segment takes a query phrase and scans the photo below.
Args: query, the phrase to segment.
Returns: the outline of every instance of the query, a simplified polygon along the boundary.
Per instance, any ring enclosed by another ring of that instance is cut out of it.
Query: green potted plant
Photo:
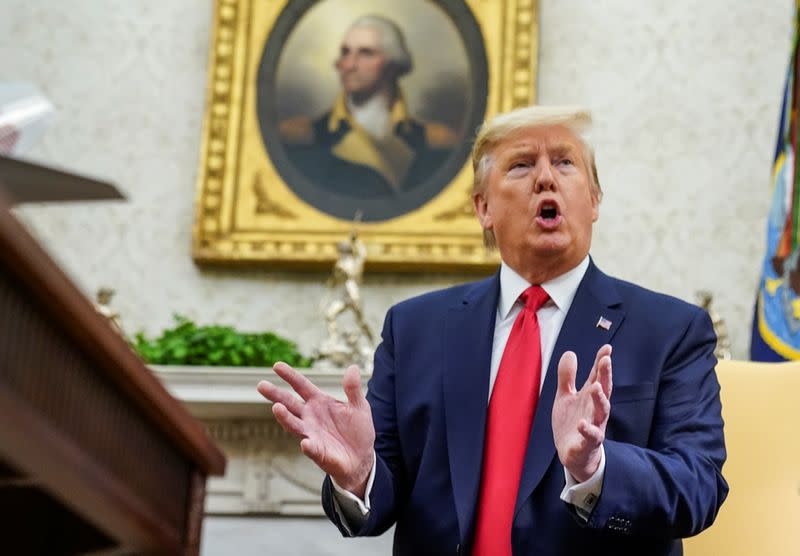
[[[198,325],[185,316],[175,315],[175,326],[162,332],[159,337],[149,340],[141,331],[135,334],[132,344],[134,349],[146,363],[158,365],[209,366],[240,367],[270,367],[277,361],[283,361],[295,367],[310,367],[312,359],[304,356],[298,350],[296,344],[271,332],[257,333],[248,333],[237,331],[232,326],[212,325]]]

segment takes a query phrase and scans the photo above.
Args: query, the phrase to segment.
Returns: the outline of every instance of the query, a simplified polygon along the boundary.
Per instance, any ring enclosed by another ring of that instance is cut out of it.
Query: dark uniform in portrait
[[[412,117],[401,94],[395,101],[389,111],[389,132],[383,138],[371,134],[354,119],[348,109],[344,94],[340,94],[332,109],[315,119],[299,116],[280,123],[280,135],[290,161],[310,180],[322,188],[341,195],[363,198],[387,198],[408,192],[425,181],[451,154],[458,141],[458,135],[446,125],[434,122],[424,122]]]

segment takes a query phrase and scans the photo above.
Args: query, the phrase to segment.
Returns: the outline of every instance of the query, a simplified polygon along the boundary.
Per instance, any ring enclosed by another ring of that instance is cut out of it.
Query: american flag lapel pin
[[[611,321],[602,316],[601,315],[596,325],[597,328],[601,328],[604,330],[608,331],[613,323]]]

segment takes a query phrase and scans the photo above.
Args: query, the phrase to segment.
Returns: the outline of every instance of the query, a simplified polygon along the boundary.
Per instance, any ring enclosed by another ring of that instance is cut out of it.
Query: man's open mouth
[[[561,220],[560,208],[557,202],[550,200],[544,200],[539,204],[536,216],[536,221],[542,228],[549,229],[553,229],[557,228]]]
[[[553,220],[559,216],[558,206],[554,203],[545,201],[540,207],[538,215],[542,218],[546,220]]]

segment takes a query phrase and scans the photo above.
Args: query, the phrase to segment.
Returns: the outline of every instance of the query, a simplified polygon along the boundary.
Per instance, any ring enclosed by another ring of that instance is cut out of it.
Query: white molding
[[[270,368],[246,368],[151,365],[152,369],[174,397],[185,403],[192,414],[203,422],[212,437],[225,452],[228,460],[225,477],[209,479],[206,513],[222,515],[271,514],[290,516],[309,516],[324,515],[320,503],[320,489],[324,474],[300,452],[297,439],[282,430],[275,421],[269,408],[270,403],[256,391],[257,382],[265,379],[281,385],[283,381]],[[343,371],[338,369],[299,369],[302,373],[324,391],[340,399],[344,399],[341,383]],[[361,376],[364,387],[369,376]]]
[[[256,390],[256,386],[260,380],[268,380],[276,384],[286,386],[271,368],[234,367],[179,366],[173,365],[151,365],[150,367],[161,380],[174,397],[184,402],[195,416],[202,419],[209,418],[263,417],[271,414],[267,407],[271,403],[262,397]],[[343,400],[342,381],[343,369],[315,369],[298,369],[316,385],[328,394]],[[365,388],[370,375],[362,374],[362,387]]]

